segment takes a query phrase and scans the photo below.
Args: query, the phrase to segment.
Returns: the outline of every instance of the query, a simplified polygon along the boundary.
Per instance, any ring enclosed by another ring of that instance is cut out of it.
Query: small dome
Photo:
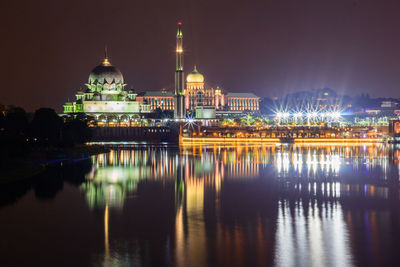
[[[100,83],[100,84],[109,83],[124,84],[123,76],[119,69],[111,65],[111,64],[108,60],[108,58],[105,58],[103,62],[92,70],[89,76],[89,80],[88,82],[89,84],[93,84]]]
[[[186,81],[189,83],[204,83],[204,76],[200,73],[197,70],[196,66],[194,66],[194,70],[189,74],[187,76]]]

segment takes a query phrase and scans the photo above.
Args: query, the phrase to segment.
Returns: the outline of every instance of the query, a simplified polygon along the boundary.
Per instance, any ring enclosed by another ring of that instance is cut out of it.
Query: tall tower
[[[183,58],[183,44],[182,23],[178,21],[178,26],[176,40],[176,60],[175,83],[175,95],[174,99],[175,103],[174,114],[174,118],[179,119],[185,119],[184,96],[184,81]]]

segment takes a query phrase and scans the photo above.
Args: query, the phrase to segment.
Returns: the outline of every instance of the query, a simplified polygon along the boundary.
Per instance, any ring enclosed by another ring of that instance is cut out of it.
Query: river
[[[372,144],[368,145],[230,145],[205,144],[178,147],[166,145],[135,145],[122,147],[64,166],[58,166],[29,181],[0,187],[0,250],[1,266],[317,266],[398,266],[400,261],[400,215],[399,166],[400,147],[393,145]]]

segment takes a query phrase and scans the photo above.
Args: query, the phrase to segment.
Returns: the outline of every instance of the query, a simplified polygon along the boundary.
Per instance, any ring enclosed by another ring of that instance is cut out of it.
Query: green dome
[[[189,83],[204,83],[204,76],[200,73],[197,70],[196,66],[194,66],[194,70],[189,74],[187,76],[186,81]]]
[[[99,84],[110,83],[108,84],[114,83],[118,85],[118,84],[122,84],[124,83],[123,76],[119,69],[111,65],[111,64],[106,57],[103,62],[92,70],[89,76],[89,80],[88,83],[91,84],[96,84],[101,83]]]

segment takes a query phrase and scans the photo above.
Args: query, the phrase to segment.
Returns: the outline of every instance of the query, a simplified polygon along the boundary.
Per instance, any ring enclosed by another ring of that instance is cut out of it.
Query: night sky
[[[111,62],[120,69],[129,88],[133,87],[137,91],[149,90],[172,89],[175,63],[174,52],[177,21],[183,21],[185,57],[185,73],[190,72],[195,64],[204,75],[208,86],[219,86],[230,92],[253,92],[260,96],[280,96],[286,93],[299,90],[328,87],[350,95],[368,93],[372,96],[400,97],[400,2],[384,0],[266,0],[262,1],[206,0],[188,1],[68,0],[45,0],[41,1],[9,1],[2,3],[1,28],[1,74],[2,79],[0,103],[20,105],[30,112],[39,107],[51,107],[61,112],[63,103],[68,99],[73,100],[76,91],[86,83],[91,69],[100,63],[104,55],[104,45],[107,44]]]

